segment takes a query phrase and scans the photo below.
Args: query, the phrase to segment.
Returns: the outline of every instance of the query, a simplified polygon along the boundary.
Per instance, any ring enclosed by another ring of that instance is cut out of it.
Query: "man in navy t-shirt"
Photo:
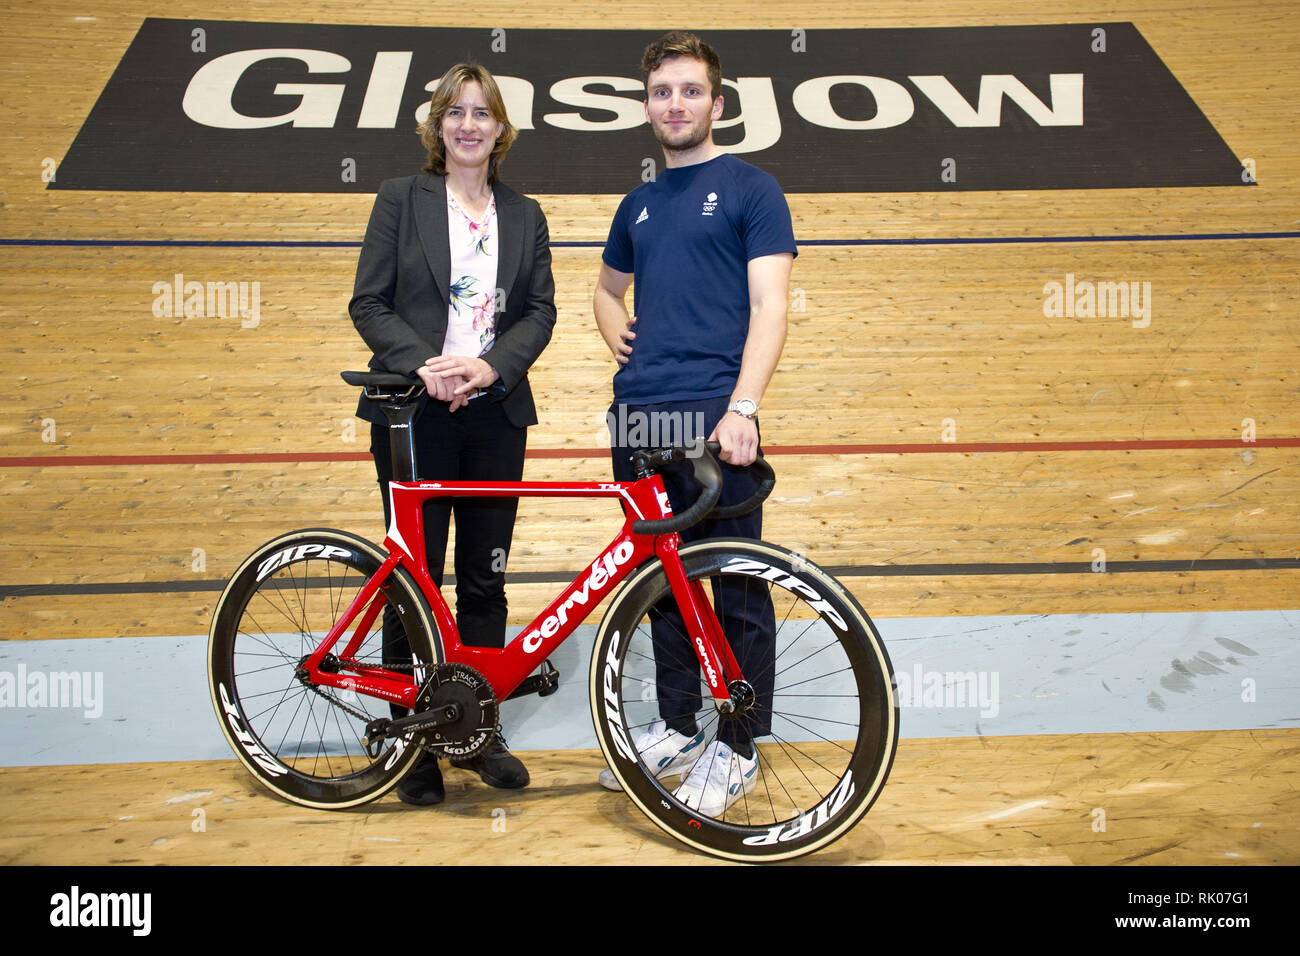
[[[721,71],[717,53],[692,33],[673,32],[647,47],[641,64],[647,91],[646,116],[665,156],[665,170],[623,199],[610,229],[593,303],[598,328],[618,363],[609,420],[615,480],[632,481],[631,450],[706,436],[720,443],[725,476],[721,504],[743,500],[754,490],[754,480],[744,468],[759,455],[758,409],[785,342],[790,270],[796,250],[789,208],[774,177],[726,153],[712,141],[712,123],[722,116]],[[666,666],[672,623],[654,628],[661,719],[636,740],[644,761],[663,775],[690,772],[676,796],[702,812],[717,816],[756,785],[757,757],[752,740],[770,733],[773,642],[772,606],[753,607],[722,623],[760,702],[743,721],[723,721],[713,742],[695,720],[701,705],[698,673]],[[705,522],[681,534],[686,541],[708,536],[761,538],[761,510],[739,518]],[[688,482],[664,475],[675,511],[688,506],[696,494]],[[645,424],[672,422],[672,440]],[[627,312],[626,291],[635,279],[633,313]],[[601,784],[617,790],[613,775],[604,771]]]

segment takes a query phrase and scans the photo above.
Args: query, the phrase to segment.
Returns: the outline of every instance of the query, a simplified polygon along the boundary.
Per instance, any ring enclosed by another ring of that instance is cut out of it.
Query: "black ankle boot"
[[[437,757],[426,752],[421,755],[414,768],[397,784],[397,794],[399,799],[406,804],[417,806],[428,806],[438,804],[445,800],[445,793],[442,776]]]
[[[509,753],[502,737],[498,732],[486,748],[473,758],[465,759],[451,758],[452,766],[477,772],[484,783],[496,788],[509,789],[523,788],[530,782],[529,774],[519,759]]]

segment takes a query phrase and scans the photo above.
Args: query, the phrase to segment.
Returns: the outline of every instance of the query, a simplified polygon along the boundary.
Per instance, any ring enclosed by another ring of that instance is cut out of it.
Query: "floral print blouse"
[[[491,197],[488,207],[482,218],[477,221],[447,192],[451,258],[451,280],[447,330],[442,354],[479,357],[490,349],[494,341],[496,326],[497,228],[495,197]]]

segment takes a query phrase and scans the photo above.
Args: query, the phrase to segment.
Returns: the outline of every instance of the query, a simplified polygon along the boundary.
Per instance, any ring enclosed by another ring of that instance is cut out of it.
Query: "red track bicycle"
[[[399,375],[347,372],[343,377],[386,411],[394,436],[391,522],[382,548],[342,530],[307,529],[280,536],[257,549],[235,572],[216,606],[208,650],[209,691],[224,734],[241,762],[271,791],[301,806],[334,809],[354,806],[383,796],[413,767],[422,749],[450,756],[473,756],[496,732],[499,701],[526,693],[550,694],[559,684],[549,656],[606,597],[616,592],[597,631],[588,686],[596,735],[611,770],[632,801],[661,829],[700,851],[733,860],[776,861],[815,851],[844,834],[868,811],[889,776],[898,737],[898,710],[889,655],[870,619],[841,583],[797,553],[754,539],[710,539],[683,546],[678,532],[705,518],[744,513],[769,493],[775,477],[761,458],[761,490],[747,504],[716,509],[722,473],[704,445],[637,453],[635,482],[437,482],[416,480],[409,428],[422,387]],[[616,538],[502,650],[462,645],[452,616],[425,563],[421,504],[434,496],[521,496],[617,498],[626,518]],[[695,709],[698,728],[713,738],[740,727],[756,727],[757,770],[749,788],[727,809],[709,816],[677,798],[679,779],[648,765],[635,742],[669,707]],[[672,513],[660,471],[688,467],[704,490],[687,512]],[[756,628],[770,635],[761,654],[748,645]]]

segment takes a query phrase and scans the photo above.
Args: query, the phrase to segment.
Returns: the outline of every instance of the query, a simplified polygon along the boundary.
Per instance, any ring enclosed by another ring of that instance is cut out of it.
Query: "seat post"
[[[350,385],[362,387],[365,398],[382,410],[388,422],[393,480],[407,482],[416,480],[416,458],[412,423],[420,406],[419,400],[426,387],[415,377],[384,372],[343,371],[340,376]]]
[[[419,404],[415,403],[396,405],[386,403],[379,405],[389,422],[390,445],[392,472],[394,481],[408,482],[416,480],[416,463],[413,428],[413,423]]]

